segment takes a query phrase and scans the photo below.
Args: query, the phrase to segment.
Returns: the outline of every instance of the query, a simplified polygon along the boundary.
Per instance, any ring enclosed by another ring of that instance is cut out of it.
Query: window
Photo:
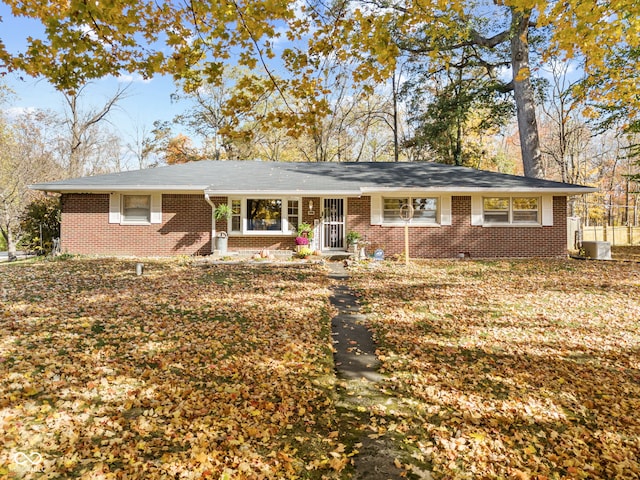
[[[400,216],[400,212],[402,205],[406,204],[410,201],[408,198],[383,198],[383,219],[384,223],[404,223]]]
[[[483,200],[483,215],[485,224],[536,224],[540,222],[539,211],[539,206],[540,202],[538,197],[485,197]]]
[[[282,231],[282,199],[247,199],[247,230],[252,231]]]
[[[539,199],[535,197],[515,197],[512,201],[512,208],[513,212],[512,223],[539,223]]]
[[[271,198],[244,198],[238,197],[229,199],[229,206],[231,210],[231,216],[228,223],[228,232],[235,235],[290,235],[296,232],[298,225],[301,220],[300,208],[302,204],[300,198],[275,197]]]
[[[151,195],[122,195],[122,223],[150,223],[151,219]]]
[[[420,197],[408,198],[383,198],[383,223],[392,224],[403,224],[404,222],[400,216],[400,211],[402,206],[410,203],[413,207],[414,211],[413,215],[412,224],[436,224],[438,221],[438,198],[434,197]]]
[[[233,199],[231,202],[231,227],[230,231],[235,232],[241,232],[242,228],[241,202],[241,200],[237,199]]]
[[[492,197],[483,199],[484,219],[484,223],[492,224],[509,223],[509,207],[510,199],[507,197]]]
[[[421,223],[437,223],[437,198],[431,198],[428,197],[424,198],[413,198],[412,203],[414,211],[413,216],[413,221]]]
[[[109,211],[108,222],[111,224],[134,225],[138,225],[161,224],[163,220],[162,209],[162,193],[158,192],[148,193],[132,192],[128,193],[114,192],[109,193]]]
[[[299,221],[299,200],[288,200],[287,216],[288,222],[289,230],[293,232],[297,232]]]

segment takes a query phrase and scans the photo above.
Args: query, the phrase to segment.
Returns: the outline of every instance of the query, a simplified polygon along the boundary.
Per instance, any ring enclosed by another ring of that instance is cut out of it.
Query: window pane
[[[499,197],[493,197],[489,198],[484,198],[484,210],[503,210],[508,212],[509,208],[509,198]]]
[[[296,200],[288,200],[288,225],[290,232],[297,232],[298,222],[299,202]]]
[[[484,222],[488,224],[509,224],[509,207],[510,199],[507,197],[489,197],[483,199],[484,215]]]
[[[428,223],[436,223],[437,219],[437,198],[413,198],[412,203],[414,210],[413,217],[415,221],[423,222]]]
[[[513,197],[513,210],[538,210],[538,198],[534,197],[530,198],[524,197]]]
[[[124,221],[133,222],[150,222],[150,195],[123,195],[123,213]]]
[[[513,211],[513,223],[538,223],[538,215],[537,211]]]
[[[282,200],[278,199],[247,199],[247,229],[251,231],[264,231],[268,230],[281,231]]]
[[[231,200],[231,209],[232,213],[231,220],[231,231],[236,232],[241,232],[241,200],[237,199]]]
[[[383,198],[383,219],[385,223],[402,223],[403,221],[400,217],[400,210],[403,205],[408,203],[408,198]]]
[[[493,211],[485,211],[484,216],[484,222],[489,224],[500,223],[509,223],[509,214],[507,210],[507,212]]]
[[[513,197],[513,223],[538,223],[538,197]]]

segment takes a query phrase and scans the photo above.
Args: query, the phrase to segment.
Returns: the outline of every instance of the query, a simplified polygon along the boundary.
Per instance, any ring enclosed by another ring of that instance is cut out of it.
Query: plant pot
[[[219,233],[218,233],[215,239],[215,249],[219,251],[219,254],[223,256],[226,255],[228,246],[228,236],[226,232],[221,232]]]

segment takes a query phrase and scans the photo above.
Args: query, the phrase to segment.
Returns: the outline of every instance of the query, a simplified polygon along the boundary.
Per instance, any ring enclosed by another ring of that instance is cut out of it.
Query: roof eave
[[[573,188],[553,187],[364,187],[360,189],[363,194],[372,193],[391,193],[414,192],[430,192],[449,193],[453,194],[460,193],[468,194],[473,193],[499,192],[510,193],[555,193],[569,195],[583,194],[597,192],[599,189],[592,187],[580,187]]]
[[[362,194],[383,193],[423,192],[460,193],[468,194],[473,193],[498,192],[511,193],[553,193],[567,195],[577,195],[598,192],[596,187],[577,186],[572,188],[556,187],[454,187],[362,187],[358,189],[333,190],[272,189],[215,189],[210,186],[196,185],[115,185],[90,186],[86,185],[33,184],[28,187],[33,190],[61,193],[103,193],[141,191],[175,193],[173,192],[199,193],[222,196],[269,195],[306,196],[361,196]]]
[[[65,193],[99,193],[122,192],[138,191],[159,192],[196,192],[201,193],[208,187],[205,185],[121,185],[104,185],[100,186],[76,185],[37,184],[29,185],[30,189],[50,192]]]
[[[236,196],[259,195],[271,195],[319,197],[326,196],[335,196],[339,197],[344,196],[361,196],[361,189],[337,190],[308,190],[270,189],[235,190],[223,189],[216,189],[209,187],[204,190],[204,193],[213,196]]]

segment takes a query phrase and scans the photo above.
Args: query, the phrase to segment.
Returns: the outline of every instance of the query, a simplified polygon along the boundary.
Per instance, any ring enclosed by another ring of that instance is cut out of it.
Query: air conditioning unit
[[[582,241],[582,248],[585,252],[585,256],[593,259],[606,260],[611,260],[611,246],[610,242],[600,241]]]

